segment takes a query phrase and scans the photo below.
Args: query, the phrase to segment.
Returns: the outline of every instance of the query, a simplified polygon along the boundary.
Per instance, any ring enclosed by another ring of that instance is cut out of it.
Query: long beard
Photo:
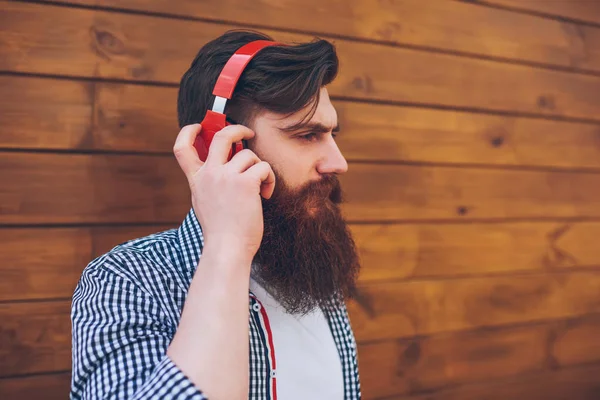
[[[341,213],[339,206],[343,200],[339,181],[336,176],[330,175],[317,182],[312,182],[298,191],[291,191],[278,175],[275,193],[269,200],[263,199],[264,233],[261,245],[254,259],[255,269],[252,276],[291,314],[305,314],[317,307],[334,307],[351,296],[355,289],[355,284],[360,268],[360,264],[354,240]]]

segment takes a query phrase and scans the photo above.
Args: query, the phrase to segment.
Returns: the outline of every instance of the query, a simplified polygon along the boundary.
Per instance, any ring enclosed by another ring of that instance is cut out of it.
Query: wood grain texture
[[[397,165],[352,164],[341,180],[348,202],[344,208],[346,215],[353,221],[405,220],[480,218],[511,218],[596,216],[600,210],[600,175],[561,172],[473,169],[449,167],[432,167]]]
[[[555,321],[527,326],[505,327],[493,329],[454,333],[362,344],[359,345],[359,358],[363,388],[370,398],[422,392],[434,392],[446,387],[482,381],[491,381],[555,369],[597,363],[600,359],[600,349],[594,335],[600,334],[600,314],[594,314],[579,318]]]
[[[449,111],[335,101],[334,105],[337,110],[339,122],[342,129],[337,139],[340,149],[347,158],[353,160],[379,161],[386,160],[416,162],[520,166],[545,166],[567,168],[587,167],[596,169],[600,164],[600,126],[593,124],[586,124]]]
[[[348,201],[341,206],[349,221],[379,221],[443,219],[514,218],[556,217],[567,218],[600,216],[600,174],[544,171],[528,171],[396,165],[352,164],[348,173],[340,178]],[[85,155],[6,153],[0,160],[0,223],[8,224],[141,222],[172,223],[182,220],[191,205],[187,182],[174,157],[122,155]]]
[[[275,2],[263,1],[249,5],[242,0],[228,0],[216,2],[179,1],[176,8],[167,0],[148,1],[138,0],[69,0],[74,4],[95,5],[141,11],[150,11],[169,15],[190,16],[274,28],[307,31],[440,49],[450,51],[534,62],[545,64],[600,71],[600,29],[547,19],[465,3],[456,3],[443,0],[429,0],[425,2],[410,0],[388,1],[350,0],[345,2],[312,0],[289,0],[283,6]]]
[[[94,144],[97,149],[120,150],[143,152],[164,152],[171,153],[179,128],[177,117],[177,88],[152,87],[135,85],[97,83],[94,102]]]
[[[53,229],[0,229],[0,253],[3,259],[0,269],[0,300],[11,300],[61,298],[70,297],[81,274],[82,269],[90,260],[90,250],[92,246],[91,236],[87,228],[78,228],[64,229],[57,228]]]
[[[522,375],[505,379],[462,386],[427,394],[417,395],[404,395],[381,398],[376,400],[504,400],[508,399],[515,400],[596,400],[600,395],[600,364],[589,365]],[[374,399],[374,397],[365,397]]]
[[[64,400],[69,397],[71,373],[58,373],[57,374],[41,375],[15,378],[5,379],[0,379],[0,398],[9,400],[18,399],[28,400],[31,399],[38,399],[42,395],[44,400]]]
[[[0,147],[20,149],[71,150],[102,150],[140,152],[171,152],[178,131],[176,103],[177,89],[83,81],[14,76],[0,76],[0,117],[4,123],[0,127]]]
[[[17,303],[8,303],[0,304],[0,360],[0,376],[67,370],[71,368],[71,344],[70,301],[57,301],[53,302]]]
[[[164,226],[129,227],[96,228],[18,228],[0,229],[0,253],[3,259],[0,269],[0,301],[17,300],[66,298],[71,297],[84,267],[95,258],[118,244],[134,238],[140,237],[168,228]]]
[[[410,279],[446,278],[534,271],[540,272],[576,268],[600,266],[600,251],[595,245],[596,238],[600,236],[600,222],[568,224],[543,222],[544,223],[462,224],[349,225],[357,243],[362,263],[360,282],[382,282],[390,280]],[[3,262],[0,266],[0,301],[63,298],[70,297],[84,267],[94,258],[103,254],[119,243],[178,226],[179,225],[144,226],[61,228],[0,228],[0,252],[3,256]]]
[[[599,272],[556,273],[552,274],[544,273],[491,277],[478,277],[458,279],[360,284],[357,298],[349,303],[349,310],[355,334],[360,341],[365,341],[400,338],[443,332],[515,324],[576,316],[600,311],[600,276]]]
[[[406,107],[365,104],[338,100],[334,102],[342,130],[337,139],[343,154],[350,160],[396,161],[490,165],[558,167],[563,168],[600,168],[600,126],[597,125]],[[4,122],[0,127],[0,147],[28,149],[94,150],[171,153],[178,128],[176,107],[177,88],[170,88],[97,82],[84,82],[26,77],[0,76],[0,116]]]
[[[549,332],[548,350],[551,355],[549,359],[550,363],[555,367],[578,364],[593,363],[597,361],[600,354],[600,343],[597,339],[600,332],[600,318],[597,314],[586,318],[561,321],[556,323],[555,327]]]
[[[569,224],[540,222],[535,223],[469,224],[454,224],[350,225],[357,244],[363,266],[360,277],[362,282],[369,282],[404,279],[449,278],[456,276],[490,274],[507,274],[530,271],[544,272],[569,268],[600,266],[600,251],[595,244],[596,238],[600,236],[600,223],[579,223]]]
[[[452,385],[496,379],[524,374],[545,369],[548,326],[523,327],[492,331],[463,332],[456,334],[416,338],[396,341],[392,340],[370,344],[359,345],[359,366],[361,373],[361,386],[369,398],[423,392],[432,392]],[[597,359],[600,355],[594,354]]]
[[[191,201],[187,182],[174,157],[130,156],[100,155],[34,154],[7,153],[0,158],[0,211],[0,223],[38,224],[43,223],[90,223],[123,222],[148,222],[155,223],[179,221],[183,219],[191,206]]]
[[[597,24],[600,24],[600,4],[594,0],[551,0],[547,1],[533,0],[483,0],[482,3],[506,6],[514,9],[546,14],[558,17],[565,17]]]
[[[433,53],[340,39],[335,41],[342,67],[339,77],[330,87],[332,95],[372,100],[442,105],[449,107],[472,108],[591,119],[598,119],[597,111],[600,106],[600,77],[576,74]],[[0,34],[7,39],[0,43],[0,69],[23,72],[177,83],[201,45],[233,27],[195,21],[181,20],[79,9],[64,13],[64,7],[11,2],[1,5],[5,11],[0,18]],[[284,42],[310,40],[312,36],[266,31],[277,39]],[[382,58],[387,62],[371,62]]]
[[[90,148],[94,145],[91,140],[94,91],[94,83],[89,82],[19,77],[15,76],[0,76],[0,118],[3,122],[0,126],[0,147],[7,148],[62,149]]]

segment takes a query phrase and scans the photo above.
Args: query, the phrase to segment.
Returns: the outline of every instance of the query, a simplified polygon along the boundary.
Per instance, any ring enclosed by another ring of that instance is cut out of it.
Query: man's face
[[[359,267],[359,262],[354,242],[339,208],[343,196],[337,175],[346,172],[348,167],[332,136],[337,125],[337,115],[324,88],[316,111],[307,127],[287,133],[286,128],[299,122],[306,115],[307,109],[286,118],[269,113],[259,116],[251,127],[256,132],[255,141],[250,143],[250,148],[263,160],[271,164],[276,177],[275,189],[272,198],[263,201],[264,232],[262,241],[254,260],[258,269],[254,275],[290,313],[306,313],[318,306],[324,306],[338,294],[347,297],[352,294]]]
[[[302,120],[307,113],[308,108],[299,111],[291,116],[284,118],[280,115],[269,112],[264,112],[256,117],[251,127],[256,133],[255,137],[250,143],[250,148],[263,160],[269,163],[290,190],[298,190],[310,182],[318,181],[323,175],[342,174],[347,171],[348,165],[336,143],[334,137],[337,126],[337,114],[331,102],[326,89],[322,87],[318,105],[309,125],[296,131],[288,132],[284,129],[291,126]]]

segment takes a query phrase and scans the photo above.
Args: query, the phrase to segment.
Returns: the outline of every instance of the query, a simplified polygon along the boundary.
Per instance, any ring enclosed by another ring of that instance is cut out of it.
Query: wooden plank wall
[[[600,2],[581,0],[499,0],[461,1],[447,0],[347,1],[288,0],[282,8],[275,2],[167,0],[64,0],[60,1],[0,1],[0,381],[0,399],[67,399],[70,375],[70,298],[82,268],[93,258],[121,241],[177,226],[190,206],[186,183],[170,152],[177,132],[175,103],[178,81],[202,43],[234,27],[260,28],[280,40],[304,40],[319,35],[336,41],[342,63],[340,77],[330,88],[344,130],[338,140],[351,165],[343,180],[350,203],[344,208],[357,238],[364,266],[358,299],[349,305],[357,338],[365,399],[475,400],[486,399],[597,399],[600,395],[600,173]]]

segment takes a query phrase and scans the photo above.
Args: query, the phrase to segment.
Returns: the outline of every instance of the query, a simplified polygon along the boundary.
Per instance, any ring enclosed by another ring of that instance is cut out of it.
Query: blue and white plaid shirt
[[[166,355],[166,351],[176,332],[186,296],[200,258],[203,241],[201,228],[194,212],[190,211],[180,227],[130,241],[117,246],[107,253],[95,259],[86,267],[74,292],[71,317],[72,321],[73,365],[71,391],[71,399],[182,399],[205,400],[205,396]],[[250,318],[249,399],[277,399],[274,391],[276,372],[272,368],[272,351],[260,303],[250,291],[249,296]],[[361,399],[356,345],[346,308],[343,306],[335,311],[324,311],[339,353],[343,370],[345,400]]]

